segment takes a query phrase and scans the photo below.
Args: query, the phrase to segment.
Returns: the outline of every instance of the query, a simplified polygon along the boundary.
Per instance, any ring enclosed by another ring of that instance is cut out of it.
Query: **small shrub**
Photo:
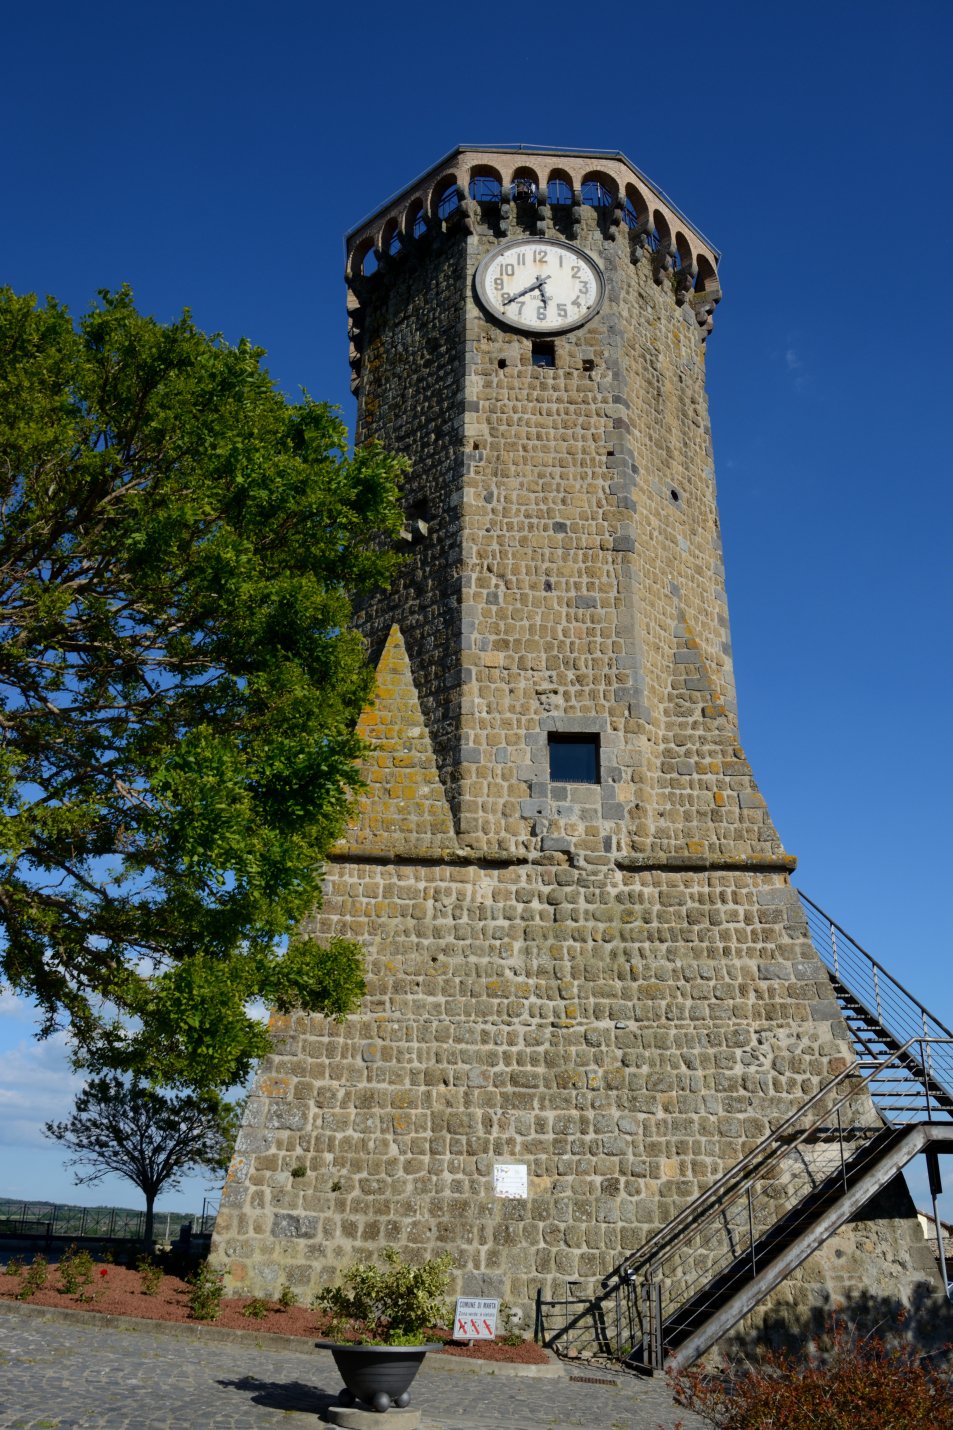
[[[525,1339],[522,1328],[522,1315],[504,1300],[500,1302],[498,1313],[497,1341],[508,1346],[521,1345]]]
[[[63,1255],[58,1265],[59,1281],[59,1290],[65,1294],[82,1296],[93,1279],[94,1265],[92,1257],[88,1251],[78,1249],[73,1243]]]
[[[292,1178],[296,1179],[303,1178],[306,1174],[307,1170],[305,1166],[299,1164],[292,1167],[290,1174]]]
[[[223,1290],[223,1280],[222,1275],[211,1270],[207,1262],[203,1262],[188,1282],[189,1287],[188,1300],[191,1315],[195,1320],[210,1321],[217,1319],[220,1313]]]
[[[834,1328],[830,1352],[822,1358],[767,1352],[757,1364],[734,1367],[720,1374],[692,1370],[673,1377],[678,1401],[720,1430],[763,1430],[767,1427],[781,1427],[785,1430],[953,1430],[953,1399],[949,1374],[940,1374],[909,1345],[890,1346],[878,1338],[857,1339],[846,1326]]]
[[[281,1310],[286,1310],[290,1309],[298,1304],[298,1300],[297,1296],[289,1284],[284,1284],[281,1288],[277,1300],[277,1304]]]
[[[158,1294],[164,1275],[162,1268],[154,1263],[149,1256],[140,1256],[136,1264],[136,1268],[140,1276],[142,1294],[153,1296]]]
[[[6,1274],[19,1278],[22,1274],[24,1269],[24,1263],[22,1258],[14,1256],[10,1258],[5,1267]]]
[[[20,1288],[17,1294],[17,1299],[25,1300],[46,1285],[48,1273],[48,1260],[41,1254],[37,1253],[23,1276]]]
[[[242,1309],[242,1316],[258,1320],[264,1319],[269,1313],[271,1308],[268,1302],[261,1298],[256,1297],[250,1300]]]
[[[342,1271],[342,1285],[321,1289],[313,1303],[331,1315],[330,1335],[355,1339],[363,1343],[397,1345],[422,1344],[426,1329],[447,1320],[448,1310],[444,1299],[453,1260],[449,1253],[416,1266],[405,1263],[394,1248],[386,1248],[382,1253],[387,1269],[364,1263],[356,1263]]]

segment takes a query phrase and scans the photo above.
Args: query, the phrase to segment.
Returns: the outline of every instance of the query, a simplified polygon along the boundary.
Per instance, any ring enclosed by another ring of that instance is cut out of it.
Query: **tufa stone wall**
[[[408,559],[391,590],[368,601],[358,617],[378,664],[378,693],[360,728],[375,747],[352,829],[328,865],[324,901],[312,931],[358,938],[367,950],[369,993],[359,1013],[340,1027],[302,1016],[272,1021],[277,1042],[254,1087],[217,1223],[213,1254],[234,1285],[266,1295],[285,1281],[308,1294],[355,1258],[393,1244],[420,1256],[453,1251],[459,1291],[499,1295],[528,1309],[537,1289],[560,1295],[567,1279],[597,1281],[843,1067],[853,1054],[825,972],[812,950],[784,852],[739,741],[704,377],[706,330],[668,253],[604,208],[462,203],[370,277],[349,262],[353,343],[360,349],[359,434],[407,454]],[[534,366],[532,340],[487,318],[472,294],[475,268],[502,236],[566,234],[602,265],[608,290],[601,312],[582,328],[555,339],[555,366]],[[910,1200],[899,1185],[855,1226],[841,1232],[771,1299],[783,1312],[850,1286],[909,1293],[928,1273]],[[600,736],[599,783],[562,785],[549,780],[549,734],[582,731]],[[527,1167],[526,1199],[495,1196],[494,1167],[503,1162]]]

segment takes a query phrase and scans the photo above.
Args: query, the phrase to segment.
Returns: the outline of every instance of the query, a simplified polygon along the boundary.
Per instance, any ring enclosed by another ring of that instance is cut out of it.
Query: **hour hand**
[[[525,288],[505,299],[503,305],[506,306],[520,298],[524,297],[545,282],[545,278],[539,278]]]

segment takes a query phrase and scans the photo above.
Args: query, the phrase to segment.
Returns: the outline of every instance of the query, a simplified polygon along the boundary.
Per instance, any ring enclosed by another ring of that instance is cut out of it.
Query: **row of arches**
[[[577,200],[573,177],[567,170],[553,168],[544,177],[531,166],[518,166],[506,180],[500,170],[488,164],[478,164],[467,170],[467,187],[463,189],[455,172],[444,172],[424,191],[411,196],[400,214],[391,214],[376,233],[363,236],[350,253],[348,273],[370,276],[378,266],[382,255],[396,257],[432,228],[442,227],[468,198],[488,217],[505,204],[534,208],[569,209]],[[608,219],[636,232],[651,252],[662,254],[666,267],[679,275],[680,286],[699,292],[712,292],[718,287],[714,265],[705,253],[698,252],[683,230],[671,226],[665,212],[650,203],[640,188],[630,181],[622,185],[608,172],[594,170],[584,173],[577,192],[580,204],[607,212]]]

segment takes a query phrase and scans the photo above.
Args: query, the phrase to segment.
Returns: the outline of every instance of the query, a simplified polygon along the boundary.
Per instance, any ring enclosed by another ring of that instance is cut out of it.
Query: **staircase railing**
[[[918,1124],[953,1122],[953,1032],[811,900],[800,894],[815,950],[829,972],[858,1057],[647,1242],[603,1279],[601,1293],[587,1299],[567,1283],[564,1301],[537,1303],[537,1327],[547,1345],[627,1358],[648,1368],[661,1368],[674,1345],[697,1346],[720,1319],[733,1318],[749,1284],[758,1278],[758,1294],[809,1253],[812,1227],[829,1234],[848,1199],[865,1195],[865,1185],[893,1174]],[[545,1336],[544,1307],[564,1311],[558,1330]]]
[[[618,1265],[602,1282],[603,1292],[593,1300],[573,1297],[579,1309],[546,1343],[596,1351],[621,1358],[632,1356],[647,1367],[662,1368],[670,1337],[703,1320],[804,1230],[817,1213],[818,1197],[841,1194],[874,1162],[884,1145],[902,1135],[904,1125],[926,1121],[951,1121],[950,1114],[927,1086],[919,1086],[919,1099],[912,1095],[903,1071],[904,1058],[928,1059],[937,1055],[934,1040],[913,1039],[877,1061],[852,1063],[769,1134],[735,1166],[686,1207],[638,1251]],[[888,1127],[871,1109],[891,1108]],[[953,1040],[946,1040],[948,1052],[953,1053]]]
[[[859,1056],[877,1055],[878,1050],[893,1050],[913,1039],[925,1041],[926,1062],[911,1049],[915,1063],[907,1059],[908,1082],[933,1079],[935,1092],[948,1098],[953,1111],[953,1056],[942,1046],[953,1038],[953,1032],[803,892],[798,891],[816,953],[833,977],[836,992]],[[908,1086],[903,1092],[916,1100],[916,1093]]]

